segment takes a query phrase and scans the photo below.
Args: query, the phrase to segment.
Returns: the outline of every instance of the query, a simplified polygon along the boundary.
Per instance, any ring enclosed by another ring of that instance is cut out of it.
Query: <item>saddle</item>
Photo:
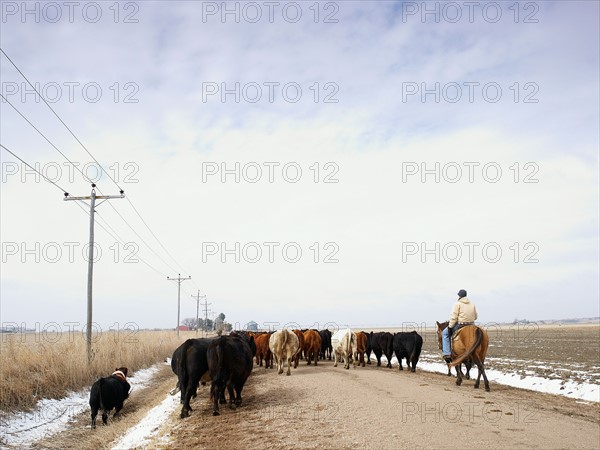
[[[453,351],[453,344],[455,340],[457,340],[460,334],[466,326],[471,326],[471,325],[475,326],[474,323],[466,323],[462,324],[459,324],[459,325],[456,330],[452,333],[450,341],[451,345],[451,351]]]

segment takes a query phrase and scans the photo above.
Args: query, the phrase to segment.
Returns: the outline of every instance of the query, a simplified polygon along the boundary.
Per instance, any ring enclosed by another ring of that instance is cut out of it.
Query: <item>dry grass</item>
[[[26,410],[32,408],[41,398],[62,398],[70,391],[76,391],[90,385],[101,376],[108,376],[118,367],[124,366],[134,372],[170,357],[177,346],[188,338],[197,336],[194,332],[181,332],[179,339],[174,331],[142,331],[134,333],[103,332],[94,336],[93,358],[89,366],[87,362],[85,339],[81,333],[41,333],[1,334],[0,355],[0,411]]]

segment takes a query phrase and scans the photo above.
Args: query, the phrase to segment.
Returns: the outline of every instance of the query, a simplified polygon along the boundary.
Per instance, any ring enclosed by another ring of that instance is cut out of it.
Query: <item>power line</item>
[[[35,87],[24,74],[11,59],[1,47],[0,50],[8,60],[15,68],[19,73],[27,82],[43,101],[57,118],[64,126],[75,139],[102,170],[113,182],[119,189],[121,191],[122,189],[118,184],[108,173],[96,159],[68,126],[60,117],[43,96],[39,93]]]
[[[38,96],[42,99],[47,106],[73,137],[88,154],[113,183],[118,187],[120,191],[123,191],[119,185],[102,166],[82,142],[61,118],[25,75],[6,53],[1,47],[0,49],[2,53],[19,73],[27,82]],[[175,263],[181,269],[183,269],[162,243],[143,218],[129,197],[125,197],[143,223],[166,253]],[[3,98],[43,137],[68,161],[91,183],[93,182],[72,162],[39,130],[11,103],[2,95]],[[174,269],[162,257],[158,255],[121,215],[111,203],[112,207],[123,220],[151,251],[157,255],[169,268]],[[102,193],[98,187],[98,192]]]
[[[158,253],[153,250],[150,246],[135,230],[119,212],[116,208],[112,203],[109,203],[109,204],[130,229],[134,232],[135,235],[139,237],[146,246],[168,267],[172,270],[176,271],[173,267],[164,260]]]
[[[2,144],[0,144],[0,148],[1,147],[28,167],[33,170],[37,173],[41,175],[45,180],[54,185],[63,192],[66,197],[69,193],[64,189],[59,186],[58,185],[58,184],[49,179],[44,175],[36,169],[30,165],[14,153]]]
[[[93,181],[87,177],[80,168],[72,162],[62,151],[51,142],[49,138],[48,139],[42,131],[41,131],[26,117],[2,94],[0,92],[0,96],[36,131],[58,152],[76,169],[80,172],[83,177],[90,183]]]

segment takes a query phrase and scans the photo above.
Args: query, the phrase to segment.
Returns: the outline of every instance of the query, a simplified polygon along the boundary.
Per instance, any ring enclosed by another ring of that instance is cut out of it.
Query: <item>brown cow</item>
[[[358,360],[358,365],[364,367],[365,367],[365,358],[364,358],[366,350],[367,340],[367,335],[363,332],[356,332],[357,342],[355,359]]]
[[[321,337],[317,330],[308,330],[304,332],[304,353],[307,360],[307,365],[311,365],[311,359],[315,358],[314,359],[314,363],[316,367],[317,363],[322,341]]]
[[[297,335],[299,341],[299,345],[298,350],[294,357],[294,368],[297,368],[300,357],[304,348],[304,335],[301,331],[297,329],[292,331]]]
[[[264,333],[255,336],[254,340],[256,347],[256,364],[262,367],[263,363],[263,358],[265,362],[265,368],[273,368],[273,363],[272,354],[269,348],[270,333]]]

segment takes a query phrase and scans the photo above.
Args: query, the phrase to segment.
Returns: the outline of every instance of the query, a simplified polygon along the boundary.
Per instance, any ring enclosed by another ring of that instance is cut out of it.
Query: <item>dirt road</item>
[[[155,436],[139,448],[196,449],[320,449],[483,448],[488,449],[541,448],[545,449],[600,448],[600,404],[518,389],[492,383],[490,392],[473,389],[473,380],[466,380],[461,387],[454,386],[454,378],[418,370],[414,373],[372,365],[346,370],[325,360],[317,367],[301,364],[289,377],[255,366],[243,392],[244,404],[235,411],[222,406],[220,416],[213,417],[208,397],[208,387],[200,387],[198,397],[191,402],[194,409],[188,419],[179,420],[179,408],[164,417],[162,424],[154,428]],[[121,436],[143,419],[147,412],[166,398],[176,379],[167,365],[163,365],[148,388],[135,390],[124,408],[122,418],[91,431],[89,425],[89,410],[84,413],[65,431],[36,443],[34,448],[87,449],[112,448]]]
[[[317,367],[301,365],[288,377],[263,368],[255,368],[244,390],[244,404],[235,411],[223,407],[221,416],[212,417],[207,387],[201,389],[190,418],[181,421],[174,413],[159,434],[160,438],[153,446],[164,448],[248,449],[281,448],[353,448],[391,449],[406,448],[600,448],[600,405],[493,384],[491,393],[473,389],[473,380],[465,381],[461,387],[455,386],[453,378],[417,370],[415,374],[374,366],[346,370],[327,361]]]

